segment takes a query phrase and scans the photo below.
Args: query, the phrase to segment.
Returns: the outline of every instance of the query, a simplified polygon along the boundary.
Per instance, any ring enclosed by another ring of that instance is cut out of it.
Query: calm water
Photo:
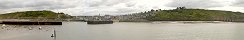
[[[31,27],[33,29],[26,29],[25,30],[26,26],[19,26],[11,27],[11,29],[4,29],[0,30],[0,40],[52,40],[54,39],[50,37],[53,32],[54,28],[57,32],[57,36],[56,40],[242,40],[244,36],[244,23],[174,23],[176,22],[168,23],[161,23],[141,22],[120,22],[112,24],[94,25],[89,25],[84,22],[64,22],[63,25],[57,26],[47,26],[49,25],[44,26],[38,25],[40,26],[28,26],[27,28]],[[39,27],[41,27],[44,29],[40,30],[36,29]]]

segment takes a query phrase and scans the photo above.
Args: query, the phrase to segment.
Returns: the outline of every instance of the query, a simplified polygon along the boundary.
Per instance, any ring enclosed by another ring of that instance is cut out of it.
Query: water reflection
[[[242,29],[243,31],[244,29],[242,25],[244,24],[244,23],[202,23],[191,23],[173,22],[174,23],[166,22],[161,22],[157,23],[149,22],[122,22],[111,24],[93,25],[89,25],[84,22],[64,22],[62,26],[56,26],[55,28],[57,31],[57,40],[239,40],[244,39],[240,37],[244,37]],[[10,32],[12,31],[5,32],[1,31],[0,34],[1,35],[6,35],[4,36],[0,36],[0,40],[34,40],[52,40],[52,38],[50,37],[53,32],[54,31],[43,31],[35,32],[37,31],[17,32]],[[34,30],[38,30],[38,26],[37,28],[34,28]],[[48,26],[47,29],[48,30],[52,30],[52,26],[51,29],[48,29]],[[8,35],[11,37],[4,37]],[[44,28],[43,30],[45,30],[45,28],[46,27],[41,27]]]
[[[243,39],[244,35],[244,30],[243,32],[244,28],[244,24],[243,26],[244,23],[238,23],[236,26],[235,30],[235,34],[234,37],[235,35],[235,40],[243,40],[244,38]]]
[[[76,24],[83,24],[83,26],[72,26],[75,27],[80,28],[81,30],[78,34],[78,31],[76,37],[77,37],[83,40],[234,40],[238,39],[236,35],[236,27],[239,27],[236,25],[241,25],[238,23],[194,23],[196,24],[188,23],[160,23],[156,24],[152,23],[141,23],[125,22],[122,22],[113,24],[99,25],[87,25],[84,23],[73,23]],[[71,38],[69,39],[73,39],[73,40],[75,39]],[[238,37],[240,37],[239,35]]]

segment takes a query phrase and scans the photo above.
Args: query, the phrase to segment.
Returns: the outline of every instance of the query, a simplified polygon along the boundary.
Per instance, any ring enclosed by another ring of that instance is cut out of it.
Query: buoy
[[[39,30],[43,29],[41,28],[43,27],[39,27]]]
[[[2,26],[6,26],[4,23]]]
[[[32,28],[30,27],[27,29],[32,30]]]

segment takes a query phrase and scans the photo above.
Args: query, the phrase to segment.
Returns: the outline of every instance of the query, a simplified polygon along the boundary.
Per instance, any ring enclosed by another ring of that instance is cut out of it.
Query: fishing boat
[[[113,24],[113,21],[87,21],[87,24]]]

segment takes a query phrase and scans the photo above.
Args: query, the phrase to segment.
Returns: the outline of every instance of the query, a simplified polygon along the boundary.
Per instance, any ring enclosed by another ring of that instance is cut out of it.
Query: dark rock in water
[[[113,21],[87,21],[87,24],[113,24]]]

